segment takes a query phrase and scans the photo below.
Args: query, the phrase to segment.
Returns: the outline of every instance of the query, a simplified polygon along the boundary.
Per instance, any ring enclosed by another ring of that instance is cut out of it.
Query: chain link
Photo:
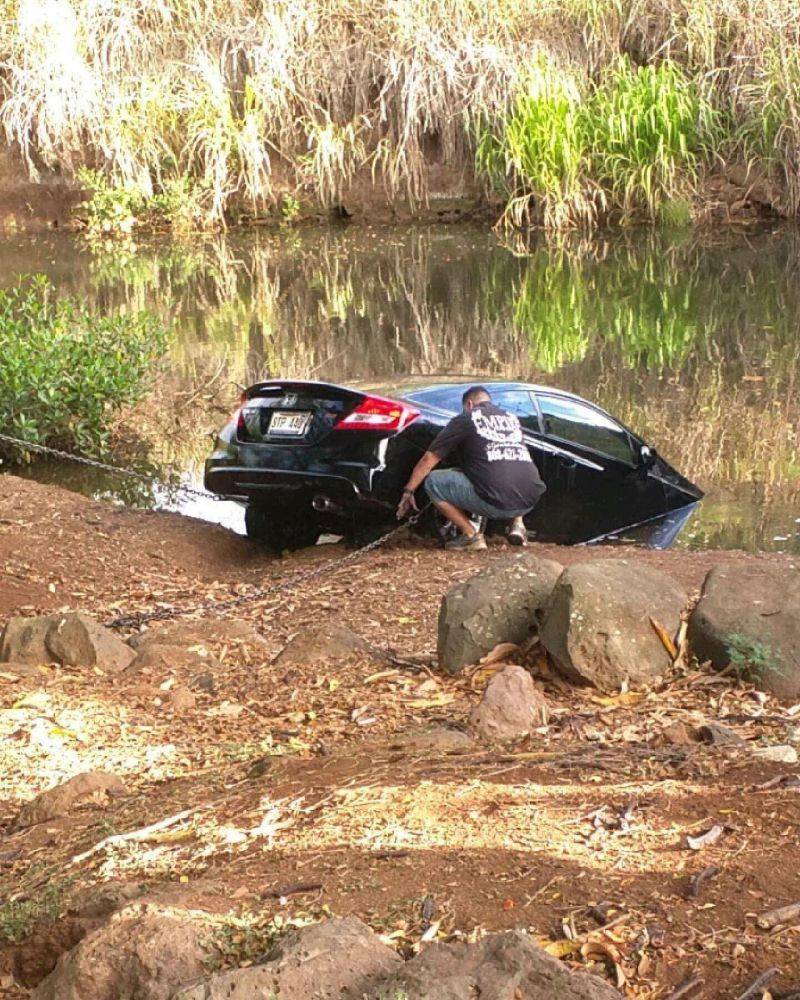
[[[430,505],[428,504],[412,516],[375,539],[341,557],[329,560],[319,566],[295,574],[279,583],[257,589],[248,593],[224,600],[213,600],[199,603],[187,608],[163,608],[153,611],[120,616],[104,623],[108,628],[137,628],[144,624],[159,620],[170,620],[203,612],[211,611],[223,613],[237,607],[294,589],[306,583],[335,571],[378,548],[400,532],[412,527],[418,522]]]
[[[27,451],[31,451],[69,461],[82,465],[130,478],[156,486],[166,490],[178,491],[204,499],[221,500],[226,498],[183,484],[170,484],[156,477],[133,470],[123,468],[40,444],[31,443],[5,434],[0,433],[0,442],[11,444]]]
[[[119,616],[103,623],[109,628],[137,628],[154,621],[169,620],[208,611],[223,613],[246,604],[291,590],[353,562],[365,554],[378,548],[398,533],[415,525],[430,506],[429,502],[405,521],[345,556],[329,560],[319,566],[298,573],[276,584],[227,599],[202,602],[187,608],[162,608],[152,611]],[[94,468],[132,478],[168,489],[176,489],[191,495],[218,500],[224,498],[183,485],[173,487],[152,476],[59,450],[48,446],[30,443],[0,432],[0,442],[5,442],[22,448]]]

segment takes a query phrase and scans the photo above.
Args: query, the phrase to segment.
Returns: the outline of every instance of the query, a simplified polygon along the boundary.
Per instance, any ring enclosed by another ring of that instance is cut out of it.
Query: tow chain
[[[118,617],[104,623],[108,628],[136,628],[156,620],[169,620],[206,611],[225,612],[237,607],[294,589],[317,578],[339,569],[381,546],[394,536],[416,524],[431,504],[428,504],[415,514],[375,539],[341,557],[331,559],[319,566],[298,573],[275,584],[224,600],[215,600],[203,602],[188,608],[166,608]]]
[[[227,599],[201,602],[187,608],[163,607],[153,611],[118,616],[103,623],[107,628],[134,629],[154,621],[170,620],[209,611],[224,613],[240,606],[291,590],[353,562],[365,554],[378,548],[399,533],[415,525],[431,505],[428,503],[413,515],[375,539],[341,557],[328,560],[321,565],[298,573],[275,584]],[[0,442],[5,442],[27,450],[34,451],[153,484],[168,489],[177,489],[192,495],[219,500],[226,498],[183,485],[171,486],[152,476],[105,463],[39,444],[33,444],[0,432]],[[405,664],[409,663],[380,650],[383,655]]]
[[[109,464],[104,462],[39,444],[29,442],[4,434],[0,433],[0,442],[11,444],[25,451],[31,451],[69,461],[88,467],[97,469],[130,478],[156,486],[169,491],[178,491],[204,499],[221,500],[226,498],[183,484],[171,484],[151,475]]]

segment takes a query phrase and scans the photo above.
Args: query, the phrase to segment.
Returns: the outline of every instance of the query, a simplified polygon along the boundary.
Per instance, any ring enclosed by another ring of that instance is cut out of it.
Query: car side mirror
[[[651,469],[656,463],[658,459],[658,455],[656,450],[647,445],[641,445],[639,453],[639,464],[640,468],[647,470]]]

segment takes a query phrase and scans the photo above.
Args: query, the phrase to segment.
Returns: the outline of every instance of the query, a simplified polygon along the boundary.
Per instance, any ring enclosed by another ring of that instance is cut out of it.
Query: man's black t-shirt
[[[518,510],[534,506],[545,490],[544,484],[524,442],[522,428],[517,417],[490,403],[486,403],[455,416],[439,434],[428,449],[442,460],[458,448],[457,463],[469,479],[478,495],[484,500],[502,510]]]

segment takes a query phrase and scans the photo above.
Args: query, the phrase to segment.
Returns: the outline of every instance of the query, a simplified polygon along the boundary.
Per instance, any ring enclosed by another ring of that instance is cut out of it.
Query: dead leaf
[[[607,707],[627,707],[637,704],[645,698],[644,692],[637,692],[623,691],[616,695],[610,696],[594,695],[590,696],[590,700],[595,703]]]
[[[650,616],[650,621],[651,625],[661,641],[669,655],[670,659],[674,661],[677,657],[678,651],[672,639],[669,635],[664,627],[654,618]]]
[[[540,941],[539,943],[547,953],[557,958],[562,958],[575,952],[580,949],[580,942],[566,939],[561,939],[555,942],[547,941]]]
[[[513,653],[514,654],[519,652],[519,645],[509,642],[501,642],[494,647],[491,651],[481,658],[478,665],[482,667],[490,665],[504,660]]]
[[[616,980],[617,987],[621,989],[625,984],[627,980],[620,963],[620,954],[617,948],[601,940],[589,940],[580,947],[580,954],[586,959],[592,961],[602,961]]]

